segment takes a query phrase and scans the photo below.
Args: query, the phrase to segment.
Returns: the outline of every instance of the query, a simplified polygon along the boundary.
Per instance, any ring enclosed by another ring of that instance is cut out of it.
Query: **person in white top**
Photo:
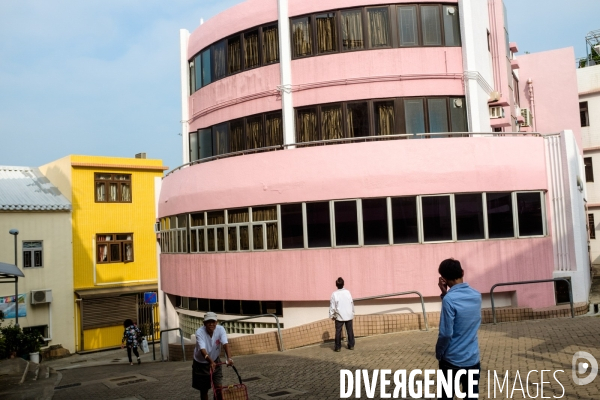
[[[352,350],[354,349],[355,341],[353,330],[354,306],[351,294],[347,289],[344,289],[344,280],[340,276],[336,281],[337,290],[332,293],[330,303],[329,317],[335,321],[336,334],[335,335],[335,344],[334,351],[338,352],[341,351],[341,341],[342,329],[345,324],[348,342],[348,349]]]
[[[193,379],[192,384],[193,388],[201,391],[201,400],[208,400],[208,392],[211,387],[210,376],[211,369],[213,371],[212,375],[215,388],[221,388],[223,377],[221,367],[216,365],[221,362],[219,358],[222,345],[227,357],[226,363],[228,367],[234,364],[230,354],[227,336],[225,329],[221,326],[217,324],[217,315],[213,312],[207,312],[204,317],[204,326],[200,327],[195,333],[196,341],[193,364]],[[215,399],[220,399],[220,392],[218,397],[215,393]]]

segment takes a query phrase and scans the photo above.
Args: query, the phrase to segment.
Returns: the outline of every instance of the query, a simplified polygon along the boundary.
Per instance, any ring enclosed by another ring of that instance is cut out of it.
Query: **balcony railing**
[[[423,139],[467,137],[479,137],[483,136],[490,137],[525,136],[541,137],[542,135],[536,132],[485,132],[481,133],[467,132],[446,132],[442,133],[397,134],[393,135],[368,136],[360,137],[335,139],[312,141],[272,146],[227,153],[208,157],[190,162],[182,165],[168,172],[165,177],[183,168],[198,164],[221,159],[263,152],[281,150],[289,148],[294,148],[309,147],[351,143],[392,140]]]

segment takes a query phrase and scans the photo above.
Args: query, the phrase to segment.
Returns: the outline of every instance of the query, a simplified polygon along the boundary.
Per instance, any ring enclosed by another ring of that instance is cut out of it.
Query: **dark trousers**
[[[132,350],[136,357],[139,358],[139,355],[137,347],[129,346],[127,346],[127,353],[130,364],[132,361]]]
[[[479,397],[468,397],[468,370],[478,370],[474,377],[472,378],[478,382],[473,386],[473,393],[478,395],[479,391],[480,367],[480,363],[470,367],[458,367],[454,365],[443,360],[439,360],[439,368],[443,373],[447,380],[448,376],[448,371],[451,370],[452,372],[452,396],[446,396],[445,390],[442,390],[442,396],[437,399],[446,400],[451,400],[456,392],[457,387],[454,387],[454,378],[459,370],[466,370],[464,374],[460,378],[460,386],[462,387],[461,391],[467,395],[465,398],[468,399],[475,399]]]
[[[335,323],[336,332],[335,337],[335,349],[341,348],[341,343],[342,329],[345,324],[346,328],[348,342],[348,347],[354,347],[355,341],[353,330],[353,320],[344,321],[340,321],[336,320]]]

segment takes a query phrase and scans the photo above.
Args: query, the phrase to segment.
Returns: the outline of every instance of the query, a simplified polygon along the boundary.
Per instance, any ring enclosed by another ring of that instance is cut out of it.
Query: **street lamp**
[[[19,277],[15,276],[15,324],[18,328],[19,324],[18,317],[18,306],[19,302],[18,293],[18,278]],[[14,261],[16,267],[17,265],[17,237],[19,233],[20,232],[16,229],[12,229],[8,232],[14,236]]]

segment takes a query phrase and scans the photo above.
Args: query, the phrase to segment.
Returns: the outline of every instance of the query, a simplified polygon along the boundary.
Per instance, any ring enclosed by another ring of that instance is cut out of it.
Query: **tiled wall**
[[[360,315],[355,317],[353,327],[356,337],[377,335],[411,330],[421,330],[425,329],[423,314]],[[286,350],[329,341],[335,339],[335,326],[333,320],[325,319],[311,323],[287,329],[281,331],[283,343]],[[261,334],[249,335],[230,339],[229,343],[232,356],[241,355],[258,354],[278,351],[279,340],[276,331]],[[570,317],[570,308],[568,304],[544,309],[520,308],[501,308],[496,310],[497,322],[511,322],[540,319],[566,317]],[[169,361],[182,361],[182,350],[180,344],[169,344]],[[435,328],[439,327],[440,312],[428,312],[427,316],[429,328]],[[482,323],[488,324],[493,322],[492,309],[483,309],[482,314]],[[575,315],[582,315],[587,313],[588,307],[586,303],[575,303]],[[185,344],[186,360],[192,360],[195,344]]]

